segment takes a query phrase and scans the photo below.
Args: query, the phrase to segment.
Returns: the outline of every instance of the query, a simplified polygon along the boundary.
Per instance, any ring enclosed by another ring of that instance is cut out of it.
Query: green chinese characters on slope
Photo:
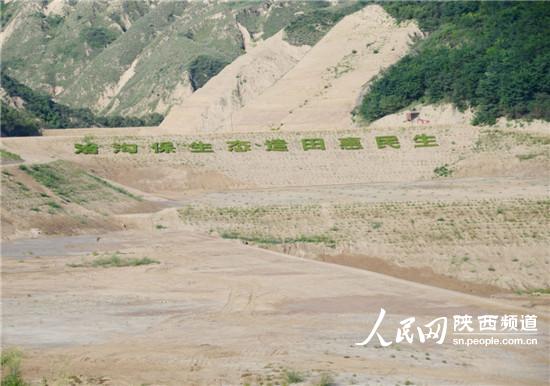
[[[172,153],[176,151],[176,149],[173,143],[168,141],[164,142],[156,142],[151,145],[152,150],[153,149],[154,153]]]
[[[315,150],[326,150],[324,139],[320,138],[307,138],[301,140],[303,149],[304,151]]]
[[[270,139],[272,140],[267,140],[265,143],[267,152],[268,151],[280,151],[287,152],[288,150],[288,144],[285,140],[281,139]]]
[[[211,143],[205,143],[201,141],[193,141],[189,146],[190,151],[193,153],[213,153],[214,151]]]
[[[398,137],[394,135],[375,136],[375,142],[378,149],[392,148],[393,149],[400,149],[401,145]],[[265,151],[272,152],[289,152],[289,144],[286,139],[279,138],[265,139]],[[424,133],[413,136],[414,148],[426,148],[439,146],[435,135],[430,135]],[[301,138],[302,151],[322,150],[323,151],[327,149],[324,138]],[[343,137],[338,138],[340,150],[360,150],[364,149],[361,138],[357,137]],[[249,152],[252,151],[252,143],[248,141],[236,139],[236,140],[227,141],[227,151],[237,153]],[[163,153],[167,154],[176,152],[176,147],[173,142],[169,141],[153,142],[150,147],[155,154]],[[98,154],[99,150],[98,144],[87,141],[83,143],[74,143],[75,154]],[[195,141],[187,146],[192,153],[214,153],[213,144],[200,141]],[[138,145],[131,143],[116,143],[112,145],[115,153],[125,153],[134,154],[138,153]],[[260,147],[260,143],[254,145]]]
[[[88,142],[83,144],[79,143],[74,144],[75,150],[75,154],[98,154],[98,150],[99,148],[97,144]]]
[[[425,134],[415,135],[414,140],[415,144],[415,148],[422,147],[432,147],[439,146],[436,141],[436,140],[435,136],[427,135]]]
[[[340,144],[340,148],[343,150],[358,150],[363,149],[363,147],[361,143],[361,139],[356,137],[346,137],[344,138],[339,138]]]
[[[233,152],[246,152],[251,151],[251,143],[248,141],[235,140],[231,141],[227,142],[228,147],[228,151]]]
[[[377,146],[379,149],[383,149],[387,147],[390,147],[395,149],[399,149],[400,145],[399,140],[397,136],[378,136],[375,138]]]
[[[126,153],[133,154],[137,154],[138,152],[138,145],[136,144],[122,143],[117,143],[113,144],[114,153],[116,154],[121,152]]]

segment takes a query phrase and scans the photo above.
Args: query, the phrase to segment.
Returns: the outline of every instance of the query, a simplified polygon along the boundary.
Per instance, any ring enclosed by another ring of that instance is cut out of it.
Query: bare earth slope
[[[204,130],[208,121],[208,131],[255,131],[275,129],[297,129],[301,130],[347,128],[353,127],[351,114],[366,83],[382,69],[394,63],[406,53],[411,36],[421,32],[413,23],[398,25],[380,6],[371,5],[343,19],[334,27],[294,66],[270,87],[229,116],[217,114],[218,108],[202,109],[200,119],[192,115],[196,105],[191,103],[173,108],[160,127],[165,132],[177,133]],[[201,94],[200,105],[220,105],[220,84],[227,84],[234,90],[235,67],[222,71],[214,80],[218,92],[213,94],[214,87]],[[249,66],[254,73],[242,72],[247,79],[265,84],[266,79],[273,79],[273,71],[256,71],[255,66]]]
[[[234,112],[253,101],[259,95],[276,82],[302,58],[309,48],[309,46],[295,47],[283,40],[283,31],[264,41],[260,41],[257,45],[247,49],[247,53],[239,57],[206,84],[191,95],[180,106],[174,106],[160,127],[166,132],[186,132],[227,131],[231,130],[231,117]]]

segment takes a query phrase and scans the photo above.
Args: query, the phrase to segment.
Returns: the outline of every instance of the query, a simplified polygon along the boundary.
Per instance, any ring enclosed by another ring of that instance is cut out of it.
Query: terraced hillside
[[[521,289],[546,288],[549,284],[547,275],[539,268],[548,263],[546,251],[550,237],[550,202],[541,191],[538,199],[490,199],[474,200],[448,199],[438,202],[423,201],[367,202],[360,198],[345,204],[330,203],[330,194],[326,197],[329,203],[284,205],[280,206],[251,204],[246,206],[189,206],[180,210],[181,219],[188,224],[226,239],[237,239],[276,251],[375,270],[393,266],[418,269],[420,279],[424,281],[432,273],[466,282],[488,284],[498,288]],[[451,288],[456,289],[452,280],[448,280]],[[413,278],[412,271],[405,278]]]

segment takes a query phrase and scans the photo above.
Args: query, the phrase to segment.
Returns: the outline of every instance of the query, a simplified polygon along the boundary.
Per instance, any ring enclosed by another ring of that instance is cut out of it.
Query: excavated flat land
[[[80,136],[56,136],[2,140],[2,148],[23,158],[2,166],[2,279],[3,347],[21,349],[23,378],[36,382],[47,378],[48,384],[175,385],[285,384],[291,371],[299,372],[304,384],[316,385],[329,378],[338,384],[513,385],[541,385],[548,379],[549,259],[548,134],[513,130],[426,128],[192,135],[100,135],[100,130]],[[382,307],[388,312],[378,332],[387,340],[394,341],[399,322],[413,315],[422,325],[438,317],[458,315],[538,315],[537,345],[466,346],[455,343],[451,324],[444,344],[414,341],[382,347],[376,339],[364,347],[354,345],[368,336]],[[413,137],[421,132],[437,137],[438,147],[415,148]],[[363,150],[340,150],[339,137],[361,137]],[[99,144],[98,155],[74,154],[74,145],[85,141]],[[227,140],[250,141],[252,152],[234,153],[227,151]],[[375,137],[397,135],[402,147],[378,149]],[[277,138],[287,141],[289,152],[267,152],[264,141]],[[302,138],[324,138],[327,150],[302,150]],[[169,141],[175,143],[175,153],[154,154],[151,144]],[[138,144],[138,154],[113,153],[113,143]],[[214,153],[190,153],[189,144],[198,141],[212,144]],[[149,261],[145,264],[108,265],[122,261]]]

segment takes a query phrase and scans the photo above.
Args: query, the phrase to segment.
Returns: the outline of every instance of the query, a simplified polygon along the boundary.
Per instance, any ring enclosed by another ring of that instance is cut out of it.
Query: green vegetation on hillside
[[[31,114],[24,110],[19,110],[11,107],[0,100],[1,115],[0,113],[0,128],[1,136],[31,136],[40,135],[40,121]]]
[[[2,0],[0,3],[0,25],[3,31],[4,26],[10,21],[13,16],[15,11],[14,6],[14,4],[10,3],[6,3]]]
[[[333,7],[329,7],[316,9],[309,13],[304,13],[291,22],[285,29],[285,39],[290,43],[294,45],[308,45],[313,46],[337,23],[344,17],[361,9],[366,5],[366,1],[345,1],[340,5]],[[326,5],[323,1],[321,4]]]
[[[189,67],[190,79],[193,90],[200,88],[211,78],[220,72],[228,63],[224,60],[213,57],[206,55],[200,55],[192,61]]]
[[[112,41],[116,40],[117,34],[105,27],[99,26],[95,27],[89,27],[81,31],[81,36],[91,47],[96,48],[103,48],[108,46]]]
[[[328,7],[332,4],[327,1],[307,1],[275,2],[270,5],[269,12],[262,12],[261,2],[243,1],[246,6],[237,13],[236,20],[248,30],[251,35],[261,33],[262,39],[267,39],[286,27],[294,21],[306,15],[319,9]]]
[[[227,64],[243,53],[243,40],[232,13],[234,4],[217,2],[210,3],[177,1],[159,2],[131,1],[113,2],[82,1],[65,3],[63,16],[57,16],[50,12],[46,17],[46,2],[20,2],[17,13],[12,19],[18,18],[14,31],[4,42],[2,56],[2,66],[8,75],[33,89],[55,97],[56,102],[77,109],[81,108],[90,109],[94,114],[109,116],[138,116],[143,118],[151,112],[167,110],[175,89],[188,88],[190,64],[200,55],[215,57]],[[241,6],[261,6],[260,1]],[[113,126],[111,122],[97,126]]]
[[[48,95],[36,92],[6,74],[3,70],[1,76],[1,85],[10,98],[20,98],[24,104],[24,108],[17,109],[9,106],[5,102],[1,102],[1,114],[0,124],[2,136],[22,136],[39,135],[41,127],[47,128],[88,127],[116,127],[139,126],[157,126],[163,119],[162,114],[154,113],[140,118],[134,117],[110,116],[95,116],[89,108],[72,108],[54,101]]]
[[[2,352],[1,357],[1,365],[2,371],[1,386],[26,386],[31,385],[22,378],[20,369],[20,365],[22,358],[22,354],[19,350],[13,349],[8,349]]]
[[[197,89],[229,63],[244,53],[244,40],[238,22],[249,31],[253,40],[265,39],[288,27],[286,38],[294,44],[314,44],[342,17],[357,8],[358,0],[345,0],[337,3],[325,1],[280,1],[252,0],[223,2],[173,1],[152,2],[131,0],[118,2],[98,1],[65,1],[62,15],[47,11],[47,1],[25,2],[11,2],[0,7],[2,20],[9,23],[11,33],[7,34],[2,49],[2,67],[8,75],[32,89],[53,96],[56,102],[74,109],[90,109],[95,115],[144,116],[152,112],[165,112],[181,92],[189,87]],[[118,121],[96,126],[119,126]],[[55,125],[40,125],[47,127],[59,127]]]
[[[100,199],[115,201],[129,198],[139,202],[141,198],[94,175],[65,161],[56,161],[46,164],[20,165],[19,168],[31,176],[33,179],[53,192],[64,202],[72,202],[81,204]]]
[[[126,1],[115,4],[111,2],[83,1],[65,1],[62,15],[47,11],[48,1],[33,2],[18,1],[7,4],[8,11],[14,8],[18,11],[12,18],[12,33],[8,35],[3,43],[2,58],[2,66],[7,70],[9,75],[24,83],[35,90],[51,93],[57,88],[66,89],[77,80],[80,73],[116,38],[122,36],[123,28],[113,20],[112,15],[119,15],[125,24],[130,24],[144,15],[151,6],[144,1]],[[85,104],[73,105],[70,100],[61,102],[72,107],[89,107]]]
[[[0,149],[0,157],[1,161],[22,161],[22,159],[19,155],[8,151],[3,149]]]
[[[411,19],[416,19],[422,29],[430,33],[425,39],[416,43],[411,53],[405,57],[374,80],[360,107],[361,116],[369,122],[417,103],[453,102],[459,109],[475,108],[474,124],[493,124],[498,117],[550,119],[550,3],[538,2],[382,2],[382,6],[399,21]]]
[[[389,13],[399,22],[406,20],[410,20],[414,19],[418,24],[422,31],[427,32],[433,32],[442,25],[446,23],[452,22],[461,15],[478,11],[480,3],[475,1],[471,1],[467,2],[463,1],[449,2],[434,2],[408,1],[390,1],[388,2],[380,2],[384,9]]]

